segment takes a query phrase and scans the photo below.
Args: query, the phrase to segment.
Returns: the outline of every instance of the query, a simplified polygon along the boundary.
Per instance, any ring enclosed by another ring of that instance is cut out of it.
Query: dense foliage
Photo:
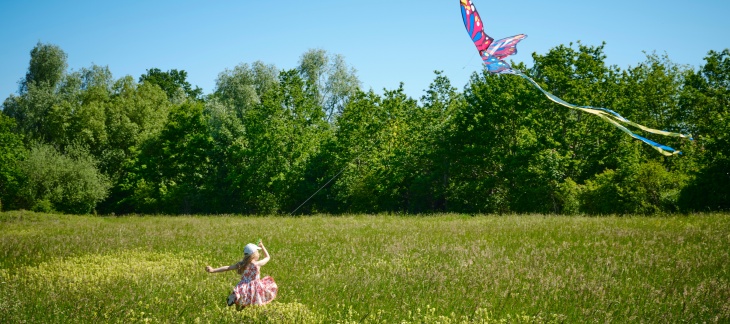
[[[301,56],[299,68],[284,71],[261,62],[244,63],[219,74],[215,91],[205,96],[188,82],[185,70],[162,71],[153,67],[137,79],[127,76],[115,80],[107,67],[95,66],[67,73],[66,54],[58,46],[39,43],[32,49],[28,71],[16,94],[4,99],[0,121],[0,208],[78,213],[262,213],[431,212],[566,213],[606,214],[680,212],[730,209],[730,50],[708,51],[704,65],[696,69],[675,64],[667,58],[651,54],[636,66],[625,69],[606,65],[602,46],[560,45],[543,54],[534,54],[532,67],[516,63],[547,90],[575,104],[608,107],[637,122],[653,128],[693,133],[695,141],[661,138],[661,142],[682,150],[685,154],[667,159],[598,118],[554,105],[521,78],[478,72],[460,92],[440,71],[421,99],[413,99],[399,89],[384,89],[383,94],[362,90],[354,69],[346,65],[342,57],[314,49]]]

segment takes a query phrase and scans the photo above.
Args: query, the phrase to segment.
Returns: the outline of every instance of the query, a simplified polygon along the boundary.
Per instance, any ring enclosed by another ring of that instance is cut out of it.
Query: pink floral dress
[[[277,296],[278,287],[273,278],[269,276],[267,276],[262,279],[260,277],[260,267],[251,262],[245,269],[242,275],[241,280],[235,287],[233,291],[236,297],[235,303],[239,306],[243,307],[251,305],[263,305],[272,301]]]

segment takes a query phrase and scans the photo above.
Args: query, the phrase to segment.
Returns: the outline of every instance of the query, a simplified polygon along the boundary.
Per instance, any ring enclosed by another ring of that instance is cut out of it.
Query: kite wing
[[[483,23],[476,8],[471,0],[460,0],[460,5],[463,21],[466,29],[482,58],[488,70],[492,73],[514,73],[509,64],[501,60],[508,56],[517,53],[516,44],[527,36],[522,34],[502,39],[496,41],[485,33]]]
[[[491,55],[495,56],[501,60],[508,56],[512,55],[517,53],[516,44],[520,41],[527,37],[527,36],[523,34],[519,34],[514,36],[508,37],[494,42],[488,47],[487,52]]]
[[[489,37],[484,31],[483,25],[482,21],[471,0],[460,0],[461,11],[465,27],[475,45],[480,53],[488,49],[494,38]]]
[[[482,52],[482,59],[487,69],[490,73],[497,74],[515,73],[515,72],[510,65],[494,56],[489,54],[485,52]]]

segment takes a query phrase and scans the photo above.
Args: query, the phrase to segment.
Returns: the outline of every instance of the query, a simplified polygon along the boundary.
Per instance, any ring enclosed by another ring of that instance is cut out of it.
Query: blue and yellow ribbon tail
[[[665,156],[671,156],[681,154],[681,152],[670,147],[653,141],[634,133],[621,123],[632,126],[647,132],[660,135],[692,139],[693,138],[689,135],[650,128],[634,122],[630,121],[614,111],[605,108],[586,106],[578,106],[567,102],[540,87],[540,85],[531,78],[518,70],[512,69],[509,73],[518,75],[527,80],[539,90],[550,100],[568,108],[578,110],[595,115],[612,124],[630,136],[643,142],[651,146]]]

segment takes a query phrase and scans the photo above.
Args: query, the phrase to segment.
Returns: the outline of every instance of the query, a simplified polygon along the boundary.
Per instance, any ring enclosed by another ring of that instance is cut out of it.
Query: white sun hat
[[[252,243],[250,243],[246,245],[244,249],[244,254],[246,255],[250,255],[257,251],[261,249],[261,248],[256,245]]]

